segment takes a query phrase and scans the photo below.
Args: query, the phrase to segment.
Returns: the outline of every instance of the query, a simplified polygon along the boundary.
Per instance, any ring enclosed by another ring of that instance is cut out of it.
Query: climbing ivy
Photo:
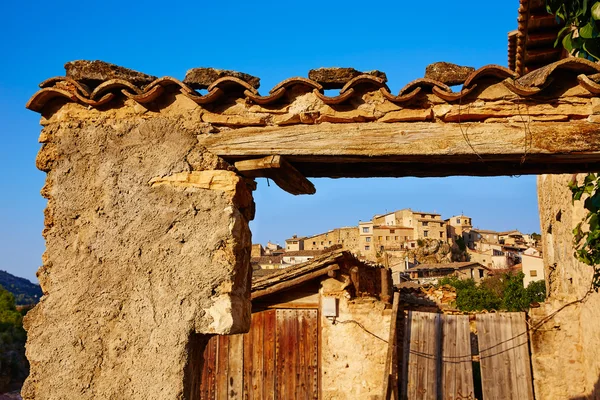
[[[600,181],[600,174],[590,173],[585,178],[581,186],[575,178],[569,185],[573,196],[573,202],[580,201],[586,195],[583,205],[587,212],[587,214],[582,221],[578,223],[573,232],[574,237],[575,255],[578,260],[590,266],[594,267],[592,286],[597,292],[600,287]]]
[[[565,27],[559,32],[555,45],[561,44],[571,55],[595,61],[600,60],[600,1],[588,0],[546,0],[546,5],[548,12],[554,15],[561,21],[565,23]],[[574,202],[585,198],[583,205],[587,211],[586,215],[573,231],[574,238],[575,256],[578,260],[594,268],[592,287],[597,292],[600,288],[600,222],[599,218],[600,202],[600,174],[589,173],[580,186],[575,178],[569,185],[572,192]]]

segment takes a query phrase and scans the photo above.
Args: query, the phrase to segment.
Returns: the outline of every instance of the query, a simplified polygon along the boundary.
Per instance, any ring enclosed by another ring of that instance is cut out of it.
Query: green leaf
[[[570,34],[565,35],[565,36],[562,41],[563,47],[570,53],[573,51],[574,47],[573,40],[572,38],[573,32],[568,33]]]
[[[597,32],[595,21],[590,21],[590,22],[586,24],[586,25],[579,29],[579,36],[584,39],[592,39],[597,37],[598,35],[598,30]]]
[[[591,11],[591,15],[594,20],[600,20],[600,2],[597,2],[592,6]]]

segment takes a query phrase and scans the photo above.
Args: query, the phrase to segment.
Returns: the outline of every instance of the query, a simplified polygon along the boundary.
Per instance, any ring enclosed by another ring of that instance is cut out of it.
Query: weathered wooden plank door
[[[276,350],[276,399],[318,399],[318,355],[317,310],[306,310],[287,309],[277,310],[276,323],[276,335],[277,339]]]
[[[485,400],[533,400],[532,378],[530,364],[527,328],[524,313],[496,313],[494,314],[478,314],[476,318],[478,333],[483,395]]]
[[[441,384],[440,389],[441,395],[441,399],[447,400],[464,399],[475,399],[474,388],[470,336],[469,315],[442,315],[442,330],[443,334],[441,350],[442,354],[441,377]]]
[[[469,321],[469,316],[444,315],[433,313],[414,312],[410,311],[405,322],[403,347],[404,348],[402,374],[400,382],[401,399],[444,400],[453,400],[463,398],[474,398],[474,392]]]
[[[251,328],[248,334],[227,336],[216,336],[210,339],[204,351],[200,391],[200,398],[204,400],[223,399],[265,400],[286,399],[312,400],[318,398],[318,310],[296,309],[270,310],[252,314]]]
[[[439,360],[440,326],[440,314],[409,311],[405,326],[404,341],[404,366],[401,387],[402,398],[420,400],[437,400],[437,381]]]

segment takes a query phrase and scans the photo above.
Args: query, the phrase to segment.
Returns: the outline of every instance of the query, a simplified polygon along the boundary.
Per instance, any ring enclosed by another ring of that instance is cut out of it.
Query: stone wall
[[[564,305],[585,297],[585,301],[567,306],[531,334],[531,343],[534,384],[537,399],[600,399],[600,318],[598,318],[600,307],[600,294],[594,292],[586,296],[592,277],[592,268],[579,262],[573,257],[572,230],[585,214],[581,202],[572,203],[571,194],[567,186],[572,177],[571,175],[543,175],[538,178],[539,207],[541,220],[545,269],[548,294],[548,300],[539,308],[531,310],[531,322],[534,326]]]
[[[38,275],[44,294],[42,301],[26,316],[25,325],[28,332],[27,355],[31,365],[31,373],[22,390],[24,399],[189,399],[198,382],[195,376],[206,335],[238,333],[248,330],[250,319],[249,284],[251,239],[248,223],[253,217],[254,205],[251,194],[254,182],[239,178],[227,164],[198,145],[198,136],[206,127],[194,113],[186,108],[191,102],[180,95],[166,95],[154,112],[128,99],[119,109],[95,110],[74,103],[46,106],[42,120],[41,150],[37,159],[38,168],[48,173],[42,195],[48,199],[45,220],[46,251]]]
[[[350,300],[347,292],[343,290],[344,283],[333,279],[328,279],[322,282],[321,295],[338,297],[338,316],[334,322],[321,315],[321,372],[322,400],[347,400],[376,398],[381,395],[383,380],[383,374],[388,347],[387,343],[391,319],[391,310],[385,308],[385,303],[371,297],[359,297]]]

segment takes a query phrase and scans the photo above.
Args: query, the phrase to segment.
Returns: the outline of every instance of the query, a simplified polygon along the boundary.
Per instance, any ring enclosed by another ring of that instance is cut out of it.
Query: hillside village
[[[306,262],[318,256],[337,250],[347,250],[363,261],[383,264],[391,269],[394,284],[410,281],[418,283],[437,283],[439,278],[451,275],[478,281],[488,276],[508,272],[524,272],[524,284],[526,288],[532,281],[545,280],[539,234],[523,234],[517,230],[502,232],[475,228],[471,217],[464,215],[456,215],[444,220],[439,213],[402,209],[374,217],[369,221],[359,221],[357,226],[336,228],[326,232],[310,236],[293,236],[285,240],[285,247],[270,242],[265,245],[253,244],[251,262],[256,275],[262,274],[261,270],[279,269]]]

